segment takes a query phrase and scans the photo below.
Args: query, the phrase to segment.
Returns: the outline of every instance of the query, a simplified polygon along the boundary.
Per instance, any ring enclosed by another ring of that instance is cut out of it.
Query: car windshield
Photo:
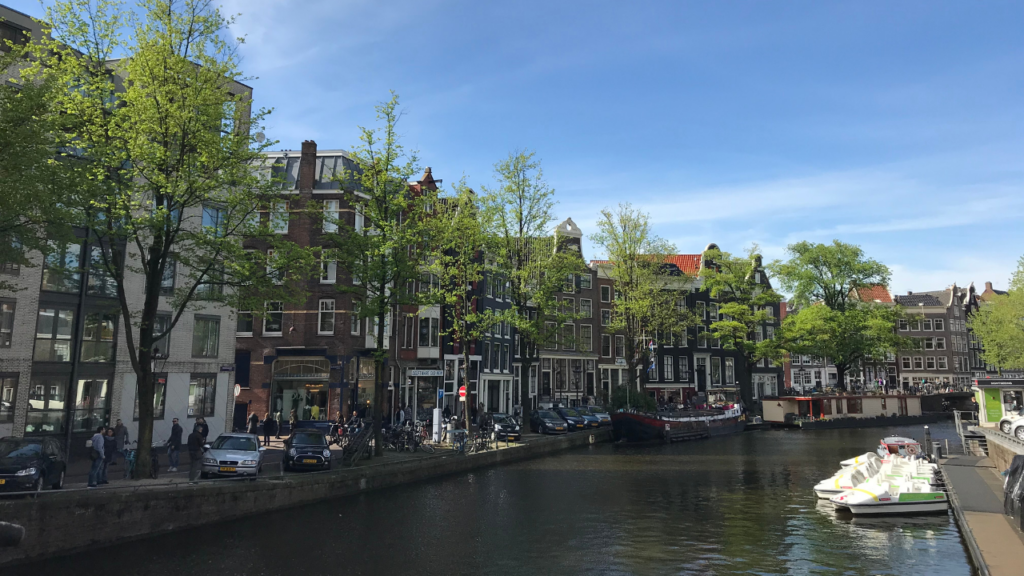
[[[257,450],[256,442],[253,438],[234,436],[220,436],[212,443],[212,449],[219,450],[229,450],[248,451],[252,452]]]
[[[567,416],[574,417],[578,417],[581,415],[573,409],[563,409],[563,413]]]
[[[591,412],[595,414],[600,413],[605,413],[606,411],[604,407],[602,406],[592,406],[588,408]]]
[[[326,442],[325,437],[321,434],[303,432],[299,432],[294,435],[292,440],[293,444],[302,445],[307,445],[326,446]]]
[[[493,418],[493,422],[496,424],[511,424],[508,419],[508,418],[503,415],[494,414]]]
[[[541,419],[557,420],[561,419],[557,415],[551,412],[546,411],[542,411],[537,414]]]
[[[36,457],[40,456],[42,452],[42,444],[36,441],[12,440],[2,440],[0,443],[0,457],[7,458],[13,458]]]

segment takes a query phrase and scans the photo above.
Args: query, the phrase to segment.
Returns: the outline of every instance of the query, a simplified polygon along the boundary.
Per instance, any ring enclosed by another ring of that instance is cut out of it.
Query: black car
[[[513,418],[506,414],[500,413],[489,414],[489,426],[493,431],[495,440],[519,441],[521,438],[521,429],[519,425]]]
[[[552,410],[565,421],[570,431],[577,430],[582,430],[588,427],[587,420],[578,413],[573,408],[560,407]]]
[[[543,434],[559,434],[566,433],[568,429],[566,422],[559,415],[552,411],[548,410],[538,410],[531,413],[530,424],[531,431]]]
[[[27,491],[41,491],[47,484],[55,490],[63,487],[66,470],[66,460],[63,449],[59,442],[52,438],[23,438],[5,437],[0,439],[0,491],[8,492]]]
[[[321,430],[309,428],[299,428],[292,431],[290,435],[284,442],[285,451],[283,462],[284,471],[303,470],[329,470],[331,466],[331,454],[326,434]]]

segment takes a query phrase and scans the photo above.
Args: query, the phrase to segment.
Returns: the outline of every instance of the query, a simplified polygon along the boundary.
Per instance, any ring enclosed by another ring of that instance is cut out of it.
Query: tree
[[[831,244],[815,244],[805,241],[789,245],[786,249],[791,258],[786,262],[774,261],[768,266],[770,273],[779,280],[781,289],[792,294],[792,303],[801,306],[819,302],[833,310],[842,311],[856,295],[856,289],[875,286],[888,286],[891,271],[884,264],[865,257],[860,247],[834,240]]]
[[[974,333],[982,342],[984,349],[982,356],[986,363],[994,365],[1002,369],[1024,369],[1024,257],[1018,261],[1018,267],[1011,278],[1008,292],[1004,295],[998,295],[990,302],[985,303],[970,319],[970,326]]]
[[[597,225],[599,231],[590,238],[603,248],[611,264],[609,275],[615,283],[615,295],[610,330],[624,333],[626,359],[629,369],[630,385],[639,391],[641,382],[646,383],[646,379],[640,377],[640,368],[648,365],[651,360],[651,353],[647,343],[656,339],[658,334],[686,333],[686,328],[694,323],[692,315],[683,308],[676,305],[679,289],[686,289],[687,277],[670,275],[665,265],[667,257],[675,252],[675,246],[652,233],[648,215],[625,203],[615,210],[603,209]]]
[[[511,307],[506,319],[512,323],[519,336],[519,353],[522,363],[522,377],[520,389],[520,402],[524,418],[528,417],[530,372],[534,357],[539,349],[556,340],[562,324],[577,317],[560,310],[556,294],[564,289],[566,279],[587,269],[580,253],[565,249],[563,240],[550,232],[553,224],[554,192],[545,182],[539,161],[534,160],[534,152],[514,151],[505,159],[495,164],[496,189],[484,188],[485,195],[481,200],[487,215],[485,230],[494,238],[490,254],[494,260],[494,271],[507,281]]]
[[[381,455],[383,448],[382,430],[384,393],[384,374],[387,363],[391,320],[398,306],[417,303],[417,296],[403,287],[421,277],[428,228],[426,208],[433,204],[430,191],[415,196],[407,186],[418,169],[416,156],[405,152],[396,130],[400,117],[398,96],[393,93],[391,99],[376,106],[377,118],[384,123],[380,129],[360,128],[362,144],[350,155],[356,166],[355,170],[342,172],[338,177],[355,212],[355,222],[339,221],[338,232],[326,235],[329,248],[341,269],[350,275],[351,283],[338,284],[339,291],[355,296],[352,314],[361,319],[371,319],[375,373],[373,409],[373,426],[376,455]]]
[[[486,233],[477,197],[463,182],[455,187],[454,195],[440,198],[436,205],[436,213],[428,220],[431,230],[428,272],[438,278],[437,285],[425,295],[429,302],[441,306],[446,315],[441,333],[450,337],[463,356],[463,384],[468,392],[464,408],[466,431],[471,429],[470,345],[482,339],[503,318],[490,309],[484,309],[473,291],[485,277],[488,268],[484,255],[489,251],[492,237]]]
[[[715,249],[706,251],[703,255],[706,263],[700,274],[704,287],[712,298],[720,302],[719,310],[720,318],[709,326],[710,337],[719,339],[724,349],[739,351],[745,364],[744,376],[739,383],[741,396],[744,405],[750,407],[754,406],[753,389],[753,370],[760,360],[779,361],[783,355],[779,340],[764,333],[766,326],[774,316],[768,314],[767,309],[780,303],[782,297],[772,289],[766,278],[763,283],[758,281],[762,268],[760,255],[755,244],[743,258]]]
[[[138,386],[139,421],[137,478],[149,475],[154,399],[154,345],[174,328],[186,310],[201,310],[224,303],[260,313],[264,300],[294,301],[301,299],[301,291],[278,279],[283,275],[302,272],[313,265],[310,255],[276,235],[259,213],[279,196],[279,184],[260,175],[264,149],[273,142],[259,143],[251,130],[268,115],[263,109],[250,115],[249,91],[243,84],[233,43],[224,40],[230,22],[203,0],[142,0],[134,11],[118,1],[67,0],[47,10],[53,40],[44,40],[27,75],[29,82],[70,88],[53,92],[53,105],[62,122],[50,133],[72,171],[68,178],[72,192],[64,200],[76,210],[76,224],[87,230],[85,272],[91,287],[117,299],[126,347]],[[166,302],[171,308],[171,323],[158,328],[157,314],[167,277],[174,278],[174,287]],[[247,238],[276,251],[273,262],[242,247]],[[131,43],[122,39],[122,30],[127,30]]]
[[[883,264],[867,257],[859,247],[835,240],[830,244],[795,243],[786,248],[791,257],[787,262],[774,261],[769,267],[784,289],[793,292],[793,302],[801,308],[799,313],[787,316],[783,326],[787,350],[794,353],[809,354],[828,359],[837,367],[838,386],[845,387],[845,374],[867,357],[883,357],[900,349],[914,349],[918,344],[912,339],[898,337],[895,331],[896,323],[904,314],[899,307],[862,301],[859,291],[864,288],[888,285],[890,270]]]

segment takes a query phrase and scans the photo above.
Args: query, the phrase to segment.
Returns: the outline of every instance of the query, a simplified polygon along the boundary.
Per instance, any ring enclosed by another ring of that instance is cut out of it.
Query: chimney
[[[306,140],[302,144],[298,178],[299,184],[299,190],[310,190],[314,187],[317,149],[317,145],[315,141],[311,140]]]
[[[986,291],[993,291],[993,286],[991,281],[986,281],[985,284]]]
[[[909,296],[914,294],[913,293],[912,291],[907,291],[907,295]]]

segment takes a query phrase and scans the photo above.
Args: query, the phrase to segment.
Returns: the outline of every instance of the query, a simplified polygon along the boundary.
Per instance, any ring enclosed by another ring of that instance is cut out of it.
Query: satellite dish
[[[262,131],[256,133],[255,138],[257,142],[262,143],[264,142],[266,138],[264,133]]]

